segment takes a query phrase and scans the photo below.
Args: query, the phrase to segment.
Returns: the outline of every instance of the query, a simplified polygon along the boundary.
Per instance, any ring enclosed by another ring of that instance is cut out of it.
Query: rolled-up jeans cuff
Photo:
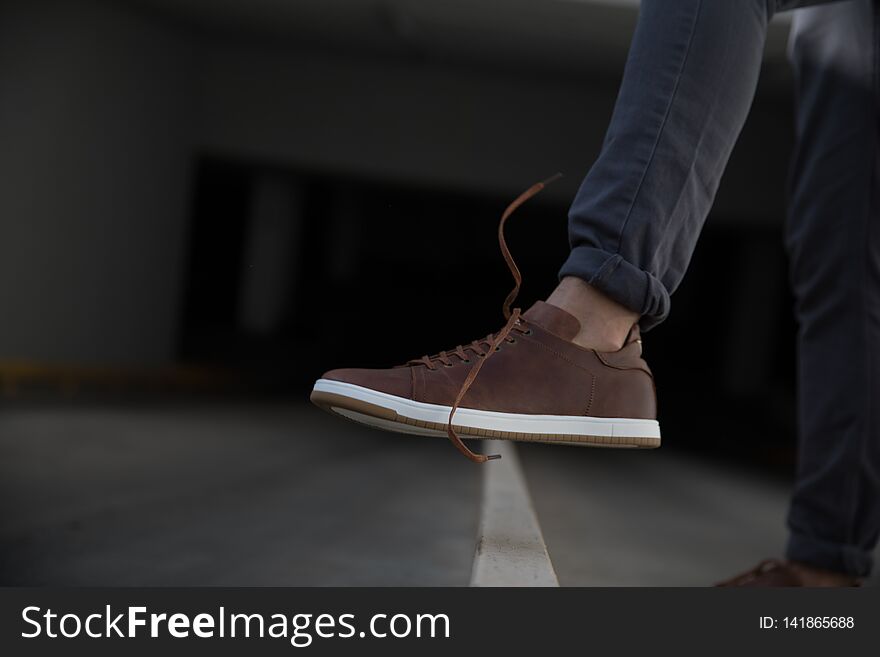
[[[873,564],[873,558],[871,553],[856,546],[836,543],[792,532],[790,536],[786,548],[786,558],[792,561],[797,561],[820,568],[837,572],[841,572],[856,577],[865,577],[870,574]]]
[[[621,255],[608,252],[598,248],[584,246],[574,247],[560,271],[559,277],[572,276],[580,278],[618,303],[641,316],[640,325],[641,330],[648,330],[663,321],[669,313],[670,299],[668,291],[656,277],[625,260]]]

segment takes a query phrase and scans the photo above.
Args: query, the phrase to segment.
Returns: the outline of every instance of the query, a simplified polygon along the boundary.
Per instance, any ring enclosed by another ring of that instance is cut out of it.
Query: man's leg
[[[563,281],[549,301],[577,315],[583,325],[576,342],[587,347],[609,348],[620,345],[634,316],[640,316],[642,329],[653,327],[669,314],[670,296],[682,280],[730,154],[748,114],[759,74],[768,22],[774,12],[806,3],[777,0],[643,0],[620,91],[601,153],[584,180],[569,212],[569,235],[572,251],[559,273]],[[600,293],[618,305],[597,314],[595,296]]]
[[[624,447],[657,447],[660,443],[653,376],[642,356],[637,319],[646,328],[662,320],[668,312],[669,296],[683,276],[730,153],[746,117],[755,90],[768,20],[774,11],[803,3],[786,0],[644,0],[619,96],[603,150],[580,189],[570,214],[572,253],[562,269],[562,283],[547,303],[539,302],[523,314],[510,308],[522,278],[503,240],[503,226],[510,213],[544,186],[541,182],[523,193],[503,214],[499,228],[502,252],[517,285],[502,305],[507,324],[494,335],[414,360],[399,368],[330,370],[315,383],[311,399],[323,408],[371,426],[410,433],[446,434],[469,459],[483,463],[492,457],[471,452],[458,436]]]
[[[855,576],[865,576],[871,568],[871,555],[880,531],[880,227],[878,171],[878,6],[871,0],[857,0],[797,11],[791,53],[797,76],[798,104],[797,126],[798,144],[793,164],[790,214],[786,238],[798,323],[800,455],[797,482],[788,518],[791,533],[787,558]]]

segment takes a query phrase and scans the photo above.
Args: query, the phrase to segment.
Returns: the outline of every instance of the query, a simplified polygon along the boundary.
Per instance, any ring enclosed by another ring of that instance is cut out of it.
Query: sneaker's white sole
[[[463,408],[458,408],[454,417],[454,428],[464,438],[484,438],[572,445],[623,448],[657,448],[661,442],[659,425],[656,420],[621,418],[602,418],[582,416],[518,414]],[[352,384],[320,378],[315,384],[311,396],[311,401],[320,407],[359,423],[381,429],[416,435],[445,436],[450,407],[415,401]]]

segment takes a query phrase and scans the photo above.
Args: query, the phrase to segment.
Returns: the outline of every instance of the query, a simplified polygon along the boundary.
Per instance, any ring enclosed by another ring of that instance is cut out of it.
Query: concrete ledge
[[[528,491],[518,458],[515,444],[508,441],[494,441],[483,450],[502,454],[501,459],[483,465],[483,493],[480,523],[470,585],[480,587],[488,586],[509,587],[555,587],[559,586]]]

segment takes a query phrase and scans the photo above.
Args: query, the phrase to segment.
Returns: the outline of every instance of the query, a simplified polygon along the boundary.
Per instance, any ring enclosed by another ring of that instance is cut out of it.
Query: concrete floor
[[[572,449],[526,445],[521,448],[520,455],[550,555],[562,586],[706,586],[747,570],[765,558],[781,556],[786,539],[785,522],[790,482],[759,470],[695,458],[672,449],[646,450]],[[875,576],[870,585],[880,584]]]
[[[5,406],[0,413],[0,585],[466,585],[470,577],[481,495],[481,468],[468,463],[443,440],[386,434],[346,423],[306,405],[231,404],[107,405],[78,403]],[[780,553],[783,542],[787,482],[757,473],[698,460],[672,450],[626,451],[521,445],[520,457],[555,569],[562,585],[706,585]]]
[[[0,411],[0,583],[27,585],[467,585],[470,576],[480,497],[480,474],[443,441],[405,437],[358,428],[308,406],[180,406],[44,406]]]

